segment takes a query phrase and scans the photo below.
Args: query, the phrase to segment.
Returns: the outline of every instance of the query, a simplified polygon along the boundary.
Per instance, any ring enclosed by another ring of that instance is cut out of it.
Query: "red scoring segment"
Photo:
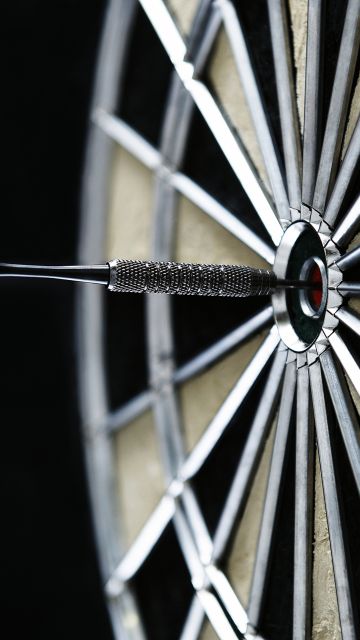
[[[318,288],[312,289],[308,292],[310,302],[315,311],[319,310],[321,304],[323,293],[323,283],[320,269],[318,265],[314,264],[312,267],[308,277],[309,281],[314,284],[319,285]]]

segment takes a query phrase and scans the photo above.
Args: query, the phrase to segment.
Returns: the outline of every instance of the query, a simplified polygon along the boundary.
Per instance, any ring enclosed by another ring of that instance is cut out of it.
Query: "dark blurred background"
[[[75,284],[1,280],[1,446],[1,577],[3,596],[2,632],[6,638],[95,639],[107,640],[111,635],[100,588],[86,487],[77,402],[74,332]],[[55,263],[76,261],[80,185],[95,60],[105,4],[104,0],[67,0],[37,1],[14,0],[3,4],[1,11],[2,71],[2,169],[0,261]]]

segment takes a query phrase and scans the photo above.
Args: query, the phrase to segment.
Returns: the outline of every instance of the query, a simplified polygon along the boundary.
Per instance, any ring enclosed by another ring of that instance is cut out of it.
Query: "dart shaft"
[[[109,264],[84,266],[74,265],[59,266],[57,265],[28,265],[20,264],[0,263],[0,276],[13,277],[48,278],[53,279],[85,282],[108,285],[109,281]]]

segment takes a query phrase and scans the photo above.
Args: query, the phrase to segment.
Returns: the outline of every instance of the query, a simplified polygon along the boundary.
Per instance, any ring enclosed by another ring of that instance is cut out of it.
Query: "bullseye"
[[[310,290],[308,294],[310,303],[314,309],[314,311],[318,312],[320,308],[323,296],[323,280],[319,265],[315,263],[310,270],[308,278],[309,282],[318,286],[315,288]]]
[[[313,285],[313,287],[283,291],[276,291],[272,297],[275,319],[283,342],[291,349],[298,352],[305,351],[315,342],[322,328],[327,302],[327,272],[325,254],[319,235],[310,224],[304,221],[299,221],[290,225],[286,230],[277,251],[274,267],[274,271],[278,278],[304,281]]]

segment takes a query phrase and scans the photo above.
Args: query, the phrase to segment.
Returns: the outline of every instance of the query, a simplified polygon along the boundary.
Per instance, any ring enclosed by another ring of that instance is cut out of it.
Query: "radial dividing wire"
[[[28,265],[0,263],[0,276],[9,277],[46,278],[106,285],[110,291],[125,293],[161,293],[185,295],[240,297],[267,295],[279,288],[318,288],[319,284],[303,281],[278,279],[272,271],[240,265],[223,265],[127,260],[116,259],[103,265],[70,266]]]

